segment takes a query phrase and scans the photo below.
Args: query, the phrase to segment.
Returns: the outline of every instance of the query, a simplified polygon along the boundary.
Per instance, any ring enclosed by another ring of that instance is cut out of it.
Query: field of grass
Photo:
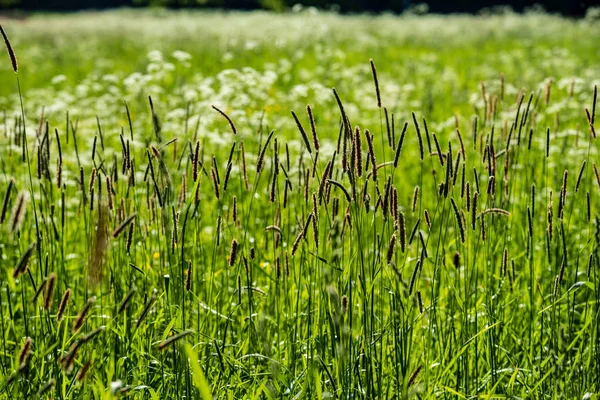
[[[600,390],[600,251],[600,187],[595,86],[600,83],[600,32],[596,23],[541,14],[478,16],[341,16],[309,10],[294,14],[140,11],[122,10],[103,13],[40,14],[17,20],[0,19],[19,60],[17,75],[6,52],[0,59],[0,363],[0,398],[108,399],[315,398],[454,398],[593,399]]]

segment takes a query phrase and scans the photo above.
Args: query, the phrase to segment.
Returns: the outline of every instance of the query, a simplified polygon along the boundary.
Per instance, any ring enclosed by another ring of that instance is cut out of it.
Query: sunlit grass
[[[0,257],[4,272],[0,293],[2,397],[107,398],[378,398],[445,397],[583,398],[597,392],[600,363],[598,348],[598,151],[594,88],[599,81],[599,52],[593,24],[545,15],[476,17],[346,16],[305,12],[297,15],[148,12],[122,11],[96,14],[36,15],[24,21],[2,21],[18,55],[24,109],[9,58],[0,63],[0,198],[3,202]]]

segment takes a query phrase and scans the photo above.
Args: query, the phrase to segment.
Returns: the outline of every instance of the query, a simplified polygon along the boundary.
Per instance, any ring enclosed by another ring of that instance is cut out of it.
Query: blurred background
[[[302,5],[349,13],[362,12],[403,12],[411,9],[419,12],[448,13],[474,13],[506,7],[519,12],[534,8],[570,16],[583,16],[589,8],[600,4],[600,0],[456,0],[452,1],[444,0],[336,0],[303,0]],[[25,10],[43,10],[72,11],[90,9],[102,9],[122,7],[150,7],[155,6],[173,8],[213,8],[247,10],[256,9],[267,9],[281,11],[294,7],[298,0],[0,0],[0,10],[6,11]]]

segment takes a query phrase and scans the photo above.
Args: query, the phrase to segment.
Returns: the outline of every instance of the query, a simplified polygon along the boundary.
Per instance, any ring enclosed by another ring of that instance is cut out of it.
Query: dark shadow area
[[[53,11],[73,11],[91,9],[105,9],[121,7],[141,7],[156,6],[176,9],[191,8],[212,8],[245,10],[262,9],[283,10],[292,8],[296,3],[301,3],[305,6],[312,6],[324,9],[331,9],[345,13],[368,12],[378,13],[383,12],[391,12],[400,13],[411,9],[443,14],[454,13],[479,13],[486,10],[496,10],[507,7],[517,12],[522,12],[535,7],[553,13],[558,13],[568,16],[584,16],[589,7],[600,6],[600,0],[482,0],[455,0],[451,1],[439,0],[426,0],[422,1],[406,0],[307,0],[300,2],[293,0],[0,0],[0,10],[8,11],[15,10],[32,11],[36,10]]]

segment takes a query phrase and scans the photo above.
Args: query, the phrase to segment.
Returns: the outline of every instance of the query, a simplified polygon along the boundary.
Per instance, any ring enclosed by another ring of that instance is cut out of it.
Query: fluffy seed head
[[[23,222],[25,215],[29,196],[26,191],[19,192],[19,194],[15,204],[12,210],[9,225],[9,230],[13,233],[19,231]]]
[[[57,314],[57,319],[59,322],[64,318],[64,314],[66,310],[69,300],[71,296],[71,289],[67,289],[64,293],[60,303],[59,306]]]
[[[31,257],[36,247],[36,242],[34,241],[25,251],[21,257],[15,268],[13,272],[13,278],[16,279],[26,271]]]
[[[30,356],[31,355],[32,339],[29,337],[27,337],[24,342],[20,352],[19,355],[19,365],[23,364]]]
[[[53,297],[56,285],[57,277],[55,273],[51,273],[48,278],[46,286],[46,290],[44,296],[44,310],[48,310],[52,307]]]
[[[77,376],[77,380],[78,382],[82,382],[84,380],[92,365],[92,360],[88,360],[81,368],[78,373]]]

